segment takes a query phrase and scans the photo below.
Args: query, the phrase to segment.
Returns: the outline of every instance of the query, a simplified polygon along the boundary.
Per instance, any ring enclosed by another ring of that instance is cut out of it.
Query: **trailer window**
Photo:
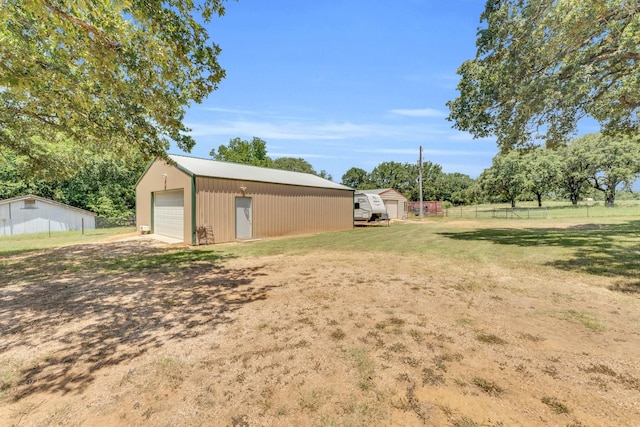
[[[360,209],[360,204],[359,202],[355,202],[354,205],[354,209]]]

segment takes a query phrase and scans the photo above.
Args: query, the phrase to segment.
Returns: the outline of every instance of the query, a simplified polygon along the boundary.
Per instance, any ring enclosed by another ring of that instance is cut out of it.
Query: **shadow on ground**
[[[12,350],[42,354],[28,366],[22,367],[12,397],[16,401],[37,392],[81,392],[95,379],[96,371],[103,367],[124,363],[151,351],[160,349],[167,343],[197,336],[230,321],[230,314],[245,304],[266,298],[270,286],[256,286],[253,281],[261,274],[261,268],[230,269],[224,266],[225,256],[219,253],[182,248],[158,248],[142,241],[71,246],[2,258],[0,264],[0,355]]]
[[[524,247],[561,247],[570,249],[573,253],[566,259],[551,261],[546,264],[561,269],[621,279],[610,289],[623,292],[640,293],[640,221],[629,221],[621,224],[587,224],[566,228],[497,229],[482,229],[457,233],[440,233],[441,235],[455,240],[484,241],[502,245],[514,245]]]

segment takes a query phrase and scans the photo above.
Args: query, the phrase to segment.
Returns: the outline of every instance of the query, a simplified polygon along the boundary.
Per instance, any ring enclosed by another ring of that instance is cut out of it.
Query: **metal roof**
[[[356,190],[356,192],[359,192],[371,194],[377,194],[381,196],[386,194],[390,195],[394,193],[406,199],[406,196],[405,196],[401,193],[393,188],[385,188],[383,189],[374,189],[360,190]]]
[[[386,189],[371,189],[361,190],[357,190],[357,192],[372,194],[380,194],[392,189],[388,188],[384,188]]]
[[[283,184],[300,186],[346,190],[352,190],[351,188],[320,177],[312,174],[288,171],[212,160],[171,154],[167,156],[177,164],[180,169],[189,174],[197,176],[241,180]]]
[[[31,199],[58,206],[66,209],[78,211],[87,215],[94,216],[98,216],[96,213],[72,206],[59,202],[49,199],[34,195],[29,194],[22,196],[1,200],[0,201],[0,205],[18,202],[25,200]]]

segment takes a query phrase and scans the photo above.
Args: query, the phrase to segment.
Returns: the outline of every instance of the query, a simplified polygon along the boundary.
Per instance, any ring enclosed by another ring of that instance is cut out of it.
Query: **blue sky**
[[[197,142],[190,155],[208,158],[210,150],[236,137],[249,140],[254,136],[266,140],[269,157],[303,157],[318,171],[326,170],[337,183],[349,168],[358,167],[369,172],[382,161],[417,162],[421,144],[424,151],[423,160],[440,164],[445,172],[460,172],[475,177],[490,165],[497,148],[494,139],[475,140],[468,134],[454,130],[446,119],[448,112],[445,103],[457,96],[457,69],[463,61],[474,57],[476,32],[485,0],[401,0],[394,2],[375,0],[335,0],[322,2],[297,0],[241,0],[228,2],[226,15],[208,24],[210,37],[224,50],[218,59],[228,75],[205,102],[189,107],[185,121]],[[174,148],[171,153],[183,154]]]

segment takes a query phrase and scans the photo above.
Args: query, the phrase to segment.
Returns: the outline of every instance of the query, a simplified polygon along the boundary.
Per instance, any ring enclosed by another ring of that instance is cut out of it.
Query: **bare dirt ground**
[[[510,269],[491,264],[480,270],[436,257],[324,252],[302,255],[229,258],[144,240],[74,246],[10,256],[0,288],[0,426],[76,425],[81,426],[286,426],[383,425],[416,426],[640,426],[640,301],[637,294],[609,291],[607,278],[551,269],[540,278],[525,266]]]

